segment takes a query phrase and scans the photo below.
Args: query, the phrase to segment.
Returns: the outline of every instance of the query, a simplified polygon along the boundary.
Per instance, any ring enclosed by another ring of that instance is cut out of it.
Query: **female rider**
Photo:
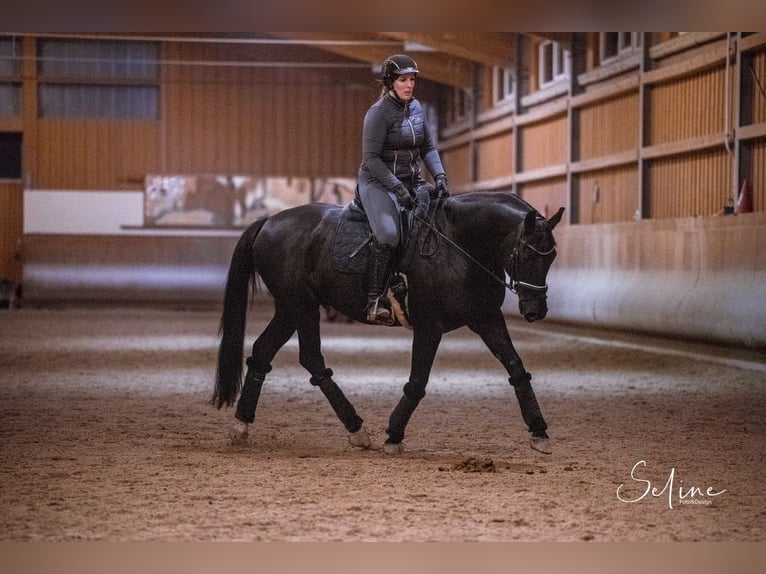
[[[413,96],[416,77],[419,71],[416,62],[407,55],[397,54],[385,59],[381,72],[383,88],[380,98],[374,102],[365,115],[363,125],[362,160],[358,174],[358,186],[360,199],[368,217],[373,235],[372,250],[368,265],[368,302],[366,314],[367,322],[390,325],[395,321],[388,299],[383,296],[391,269],[393,257],[400,240],[399,205],[409,210],[415,207],[414,193],[419,186],[426,183],[421,174],[421,159],[434,179],[438,196],[448,195],[447,179],[422,106]]]

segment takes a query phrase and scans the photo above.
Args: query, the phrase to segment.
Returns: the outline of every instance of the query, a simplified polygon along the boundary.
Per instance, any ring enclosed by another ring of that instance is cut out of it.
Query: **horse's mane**
[[[526,213],[530,211],[537,211],[534,207],[517,194],[515,193],[499,191],[477,191],[473,192],[451,196],[459,203],[485,203],[506,205],[519,211]]]
[[[538,218],[542,218],[535,208],[515,193],[502,192],[496,191],[476,191],[476,192],[454,195],[450,197],[450,207],[457,210],[460,213],[472,211],[478,206],[485,206],[491,208],[495,205],[505,211],[506,209],[510,211],[517,217],[523,219],[528,213],[533,212],[538,213]]]

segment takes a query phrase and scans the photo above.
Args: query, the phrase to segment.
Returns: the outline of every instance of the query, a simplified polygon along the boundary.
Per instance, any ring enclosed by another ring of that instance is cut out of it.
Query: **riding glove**
[[[416,202],[410,194],[409,190],[402,183],[393,190],[396,195],[398,199],[400,204],[406,209],[410,211],[416,207]]]
[[[440,174],[435,177],[435,182],[436,192],[437,198],[448,197],[450,194],[448,188],[447,182],[447,178],[445,174]]]

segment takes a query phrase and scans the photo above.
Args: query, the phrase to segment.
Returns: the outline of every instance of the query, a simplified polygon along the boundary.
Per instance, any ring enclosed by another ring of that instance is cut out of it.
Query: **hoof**
[[[390,455],[401,455],[404,451],[404,447],[403,443],[390,443],[386,442],[383,446],[384,453]]]
[[[248,435],[248,424],[240,421],[238,421],[229,431],[228,436],[232,445],[242,445],[247,443]]]
[[[552,454],[552,449],[549,437],[536,437],[532,436],[534,437],[530,437],[530,445],[532,449],[545,454]]]
[[[352,433],[348,433],[348,439],[350,444],[354,447],[364,449],[368,449],[371,445],[371,441],[369,435],[364,427],[362,427],[357,431]]]

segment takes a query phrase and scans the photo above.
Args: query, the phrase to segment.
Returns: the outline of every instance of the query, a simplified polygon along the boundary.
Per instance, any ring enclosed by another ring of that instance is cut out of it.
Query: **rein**
[[[434,233],[460,252],[465,257],[485,272],[496,281],[514,293],[517,293],[517,287],[522,286],[530,289],[547,291],[548,286],[537,286],[520,281],[514,280],[516,261],[518,257],[518,251],[524,226],[523,223],[519,226],[519,231],[511,258],[511,271],[509,275],[511,279],[508,283],[502,279],[476,259],[456,243],[440,231],[427,220],[412,211],[412,215],[428,227]],[[523,243],[537,253],[543,255],[551,254],[552,250],[545,253],[541,252],[530,245]]]

